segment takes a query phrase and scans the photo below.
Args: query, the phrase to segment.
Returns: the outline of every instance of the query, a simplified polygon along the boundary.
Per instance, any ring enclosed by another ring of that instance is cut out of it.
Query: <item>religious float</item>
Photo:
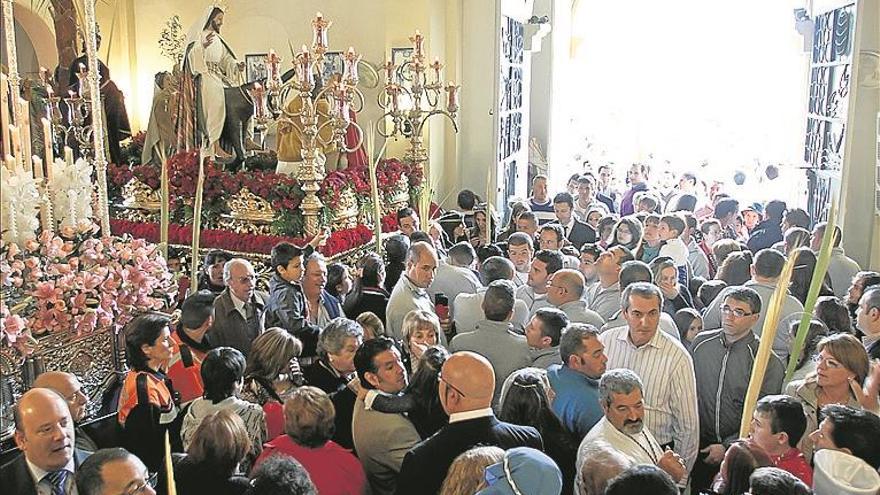
[[[395,210],[413,204],[424,222],[436,211],[422,132],[431,117],[444,116],[456,127],[459,85],[442,82],[440,61],[426,62],[423,36],[416,30],[411,54],[399,66],[390,61],[381,66],[385,81],[376,104],[384,111],[379,125],[360,126],[355,119],[365,100],[358,87],[358,68],[366,64],[352,47],[344,53],[341,71],[325,79],[323,57],[327,53],[330,22],[318,14],[312,22],[314,34],[311,46],[293,54],[293,70],[281,77],[281,58],[270,51],[265,81],[242,86],[252,111],[255,132],[264,140],[268,130],[286,126],[299,142],[302,160],[293,173],[276,173],[272,154],[258,151],[231,164],[215,160],[202,149],[154,150],[160,159],[142,164],[146,135],[139,133],[123,146],[121,163],[108,163],[105,114],[102,102],[98,67],[94,0],[84,1],[85,41],[89,70],[78,70],[79,90],[59,97],[45,71],[41,76],[42,90],[30,92],[31,102],[21,98],[10,0],[2,0],[9,71],[1,80],[3,148],[0,261],[0,434],[7,444],[13,430],[12,403],[42,370],[62,369],[78,374],[91,401],[91,416],[114,411],[105,396],[126,366],[120,338],[123,325],[144,311],[173,311],[181,276],[196,281],[200,258],[207,250],[220,249],[253,260],[263,278],[269,274],[268,253],[281,240],[303,245],[319,235],[325,238],[317,250],[332,260],[351,261],[368,249],[381,250],[382,233],[397,230]],[[376,138],[404,137],[411,145],[403,159],[383,158],[385,146],[377,150]],[[322,154],[348,154],[348,167],[324,173]],[[34,106],[45,109],[35,135],[30,120]],[[182,47],[165,32],[162,41],[172,52]],[[316,75],[327,81],[317,92]],[[31,149],[34,142],[42,144],[44,149]]]

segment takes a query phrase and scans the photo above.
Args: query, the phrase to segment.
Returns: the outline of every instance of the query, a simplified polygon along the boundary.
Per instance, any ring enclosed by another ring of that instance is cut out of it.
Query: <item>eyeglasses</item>
[[[820,355],[814,355],[811,360],[818,365],[824,363],[825,366],[830,369],[838,369],[843,367],[842,364],[837,361],[833,358],[827,358]]]
[[[256,279],[256,275],[249,275],[245,276],[237,277],[237,282],[241,284],[249,283],[253,283]]]
[[[467,395],[459,389],[443,378],[441,373],[438,373],[438,381],[441,382],[445,383],[447,386],[451,388],[463,397],[467,397]]]
[[[728,305],[724,305],[721,309],[722,314],[726,315],[731,314],[737,318],[742,318],[742,317],[754,315],[756,313],[747,313],[742,310],[738,308],[732,308]]]
[[[158,472],[150,474],[145,481],[138,484],[123,493],[122,495],[139,495],[145,492],[147,488],[155,488],[157,484],[158,478]]]

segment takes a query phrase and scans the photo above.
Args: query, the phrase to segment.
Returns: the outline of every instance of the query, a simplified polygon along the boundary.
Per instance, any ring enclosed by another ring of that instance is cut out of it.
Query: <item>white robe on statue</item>
[[[208,140],[205,146],[212,145],[220,139],[226,118],[226,112],[224,88],[240,85],[240,72],[235,55],[219,34],[206,26],[215,6],[209,6],[199,22],[191,28],[187,40],[186,64],[194,77],[200,75],[199,89],[201,96],[201,115],[205,120],[204,127]],[[214,35],[211,43],[205,46],[210,33]]]

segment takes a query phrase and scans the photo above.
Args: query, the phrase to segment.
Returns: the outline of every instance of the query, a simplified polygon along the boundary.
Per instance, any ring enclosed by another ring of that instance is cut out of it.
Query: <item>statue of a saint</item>
[[[219,33],[224,21],[224,11],[222,7],[211,4],[189,32],[185,43],[183,63],[183,80],[180,118],[184,120],[178,127],[178,149],[189,149],[197,145],[212,151],[218,158],[227,159],[233,157],[221,148],[220,140],[226,118],[226,106],[224,88],[239,86],[244,63],[237,60],[234,53]]]

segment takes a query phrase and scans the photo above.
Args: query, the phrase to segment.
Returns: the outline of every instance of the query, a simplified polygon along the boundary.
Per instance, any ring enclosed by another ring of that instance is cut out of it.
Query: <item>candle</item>
[[[73,150],[69,146],[65,146],[64,149],[64,160],[67,166],[72,166],[74,162],[73,155]]]
[[[54,138],[50,122],[47,118],[42,118],[41,121],[43,129],[44,139],[44,159],[48,167],[54,160],[53,142]],[[47,179],[49,175],[47,169]]]
[[[307,87],[311,87],[314,82],[312,70],[312,57],[306,45],[302,45],[302,51],[296,55],[297,65],[296,64],[297,78],[301,84]]]
[[[30,109],[29,102],[23,98],[19,98],[18,104],[19,103],[22,121],[20,125],[22,152],[23,150],[22,160],[27,162],[28,166],[30,166],[31,146],[32,146],[30,124]]]
[[[42,159],[35,155],[32,156],[33,176],[35,179],[39,179],[43,178],[43,164]]]
[[[362,56],[356,53],[353,47],[350,46],[344,57],[344,63],[343,78],[348,84],[357,85],[359,78],[357,68]]]
[[[13,172],[15,168],[15,160],[11,155],[7,154],[5,157],[5,165],[7,169],[11,172]]]
[[[1,132],[0,139],[2,139],[2,155],[10,154],[12,151],[10,147],[10,141],[8,133],[8,127],[10,124],[10,120],[8,102],[8,88],[7,75],[0,73],[0,134]]]
[[[20,134],[17,126],[9,124],[8,129],[10,135],[12,148],[11,150],[13,156],[17,161],[20,156],[21,149],[20,144]]]
[[[441,76],[440,72],[443,67],[439,60],[439,57],[435,57],[433,62],[430,67],[434,70],[435,76],[435,83],[439,84],[441,80]]]
[[[392,61],[388,61],[382,66],[385,72],[386,82],[387,84],[391,84],[393,81],[394,73],[396,69],[395,65]]]
[[[424,56],[423,51],[423,44],[424,38],[421,34],[419,30],[416,30],[414,36],[409,38],[412,43],[413,41],[414,49],[414,58],[421,58]]]
[[[313,48],[317,54],[321,54],[325,53],[329,45],[328,38],[328,29],[332,23],[323,19],[321,12],[317,12],[316,17],[312,22],[313,30]]]
[[[460,87],[455,85],[454,83],[450,81],[445,88],[447,93],[447,111],[451,113],[455,113],[459,108],[458,101],[458,90]]]

